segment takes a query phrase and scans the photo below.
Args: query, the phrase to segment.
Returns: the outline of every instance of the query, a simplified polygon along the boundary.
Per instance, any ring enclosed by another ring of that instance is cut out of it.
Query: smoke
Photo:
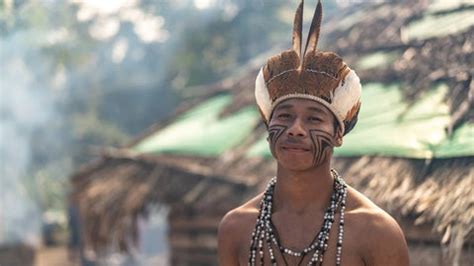
[[[41,238],[42,214],[48,208],[62,209],[67,188],[67,179],[80,159],[86,157],[87,145],[108,145],[112,142],[124,143],[128,137],[125,129],[142,130],[151,124],[150,120],[165,112],[150,112],[150,105],[172,111],[175,100],[163,94],[164,104],[158,104],[152,95],[157,95],[159,62],[149,55],[159,53],[158,43],[166,41],[168,34],[163,27],[165,19],[145,12],[137,6],[138,1],[129,1],[128,6],[110,7],[106,5],[95,8],[87,4],[97,1],[82,1],[78,4],[63,2],[32,2],[8,6],[4,16],[0,18],[0,28],[2,35],[0,41],[0,239],[0,245],[19,243],[39,244]]]
[[[47,73],[48,65],[48,60],[40,55],[38,50],[32,47],[39,47],[33,43],[41,38],[39,32],[19,31],[0,40],[0,61],[2,65],[0,80],[1,97],[0,112],[0,198],[0,244],[7,244],[17,242],[24,242],[36,245],[39,241],[41,212],[34,196],[32,180],[28,175],[32,160],[31,146],[35,139],[35,130],[54,119],[54,101],[42,81],[42,74]],[[37,67],[42,66],[39,72]]]

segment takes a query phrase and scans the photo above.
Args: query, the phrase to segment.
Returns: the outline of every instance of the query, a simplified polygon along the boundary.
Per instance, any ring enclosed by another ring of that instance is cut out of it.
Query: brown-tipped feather
[[[320,31],[322,18],[322,8],[321,1],[319,0],[314,14],[313,17],[310,29],[308,35],[307,41],[304,52],[304,57],[308,52],[316,50],[319,38]]]
[[[297,54],[299,58],[301,58],[302,40],[302,32],[303,12],[304,0],[301,0],[301,1],[296,11],[294,19],[293,32],[292,41],[293,49]]]

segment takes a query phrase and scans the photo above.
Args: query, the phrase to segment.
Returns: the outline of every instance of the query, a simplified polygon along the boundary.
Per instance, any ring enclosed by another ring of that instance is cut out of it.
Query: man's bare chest
[[[310,244],[313,237],[317,235],[318,231],[318,226],[301,226],[298,229],[298,225],[286,223],[278,226],[283,243],[287,243],[288,245],[296,250],[303,249],[305,246]],[[344,229],[343,241],[341,257],[341,265],[349,265],[354,266],[365,265],[361,253],[363,248],[358,240],[361,237],[353,226],[347,225]],[[315,252],[311,252],[302,257],[297,257],[286,254],[282,255],[283,254],[274,244],[270,243],[264,242],[262,247],[263,253],[263,265],[271,265],[269,246],[272,249],[277,265],[308,265]],[[338,227],[334,226],[329,235],[328,246],[323,257],[323,266],[331,266],[336,265],[336,248],[338,235]],[[241,240],[241,248],[239,254],[239,265],[248,265],[250,252],[250,241],[253,227],[246,229],[248,235]],[[257,254],[257,265],[260,265],[261,257]],[[314,222],[318,225],[322,223],[320,223]]]

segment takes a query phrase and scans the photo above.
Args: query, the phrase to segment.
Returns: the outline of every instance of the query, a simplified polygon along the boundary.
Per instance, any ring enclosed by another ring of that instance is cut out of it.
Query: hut
[[[400,223],[408,241],[412,265],[473,265],[473,233],[474,199],[472,192],[474,181],[474,71],[474,3],[467,1],[397,1],[364,6],[356,11],[349,9],[324,21],[323,47],[338,51],[359,74],[363,83],[363,104],[358,125],[344,140],[344,145],[336,150],[333,164],[349,184],[363,193],[394,216]],[[72,178],[74,200],[79,208],[83,226],[82,235],[86,246],[98,253],[111,247],[126,252],[133,252],[140,236],[138,221],[149,214],[151,206],[167,206],[168,238],[171,265],[216,265],[217,226],[225,212],[247,200],[261,190],[274,174],[275,166],[265,142],[265,128],[254,105],[253,90],[255,76],[267,55],[262,55],[238,70],[234,76],[211,85],[189,89],[189,98],[169,120],[153,126],[143,134],[120,149],[104,149],[97,160],[80,168]]]

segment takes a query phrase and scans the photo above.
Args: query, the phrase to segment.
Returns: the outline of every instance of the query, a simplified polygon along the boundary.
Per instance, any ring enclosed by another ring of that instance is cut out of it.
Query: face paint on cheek
[[[319,165],[320,164],[326,160],[330,154],[332,147],[334,146],[333,139],[332,135],[331,135],[324,131],[318,130],[309,130],[313,146],[313,166]]]
[[[276,143],[280,136],[286,131],[288,127],[283,125],[273,125],[268,128],[268,132],[269,136],[268,137],[270,145],[270,149],[273,155],[276,156],[275,149]]]

